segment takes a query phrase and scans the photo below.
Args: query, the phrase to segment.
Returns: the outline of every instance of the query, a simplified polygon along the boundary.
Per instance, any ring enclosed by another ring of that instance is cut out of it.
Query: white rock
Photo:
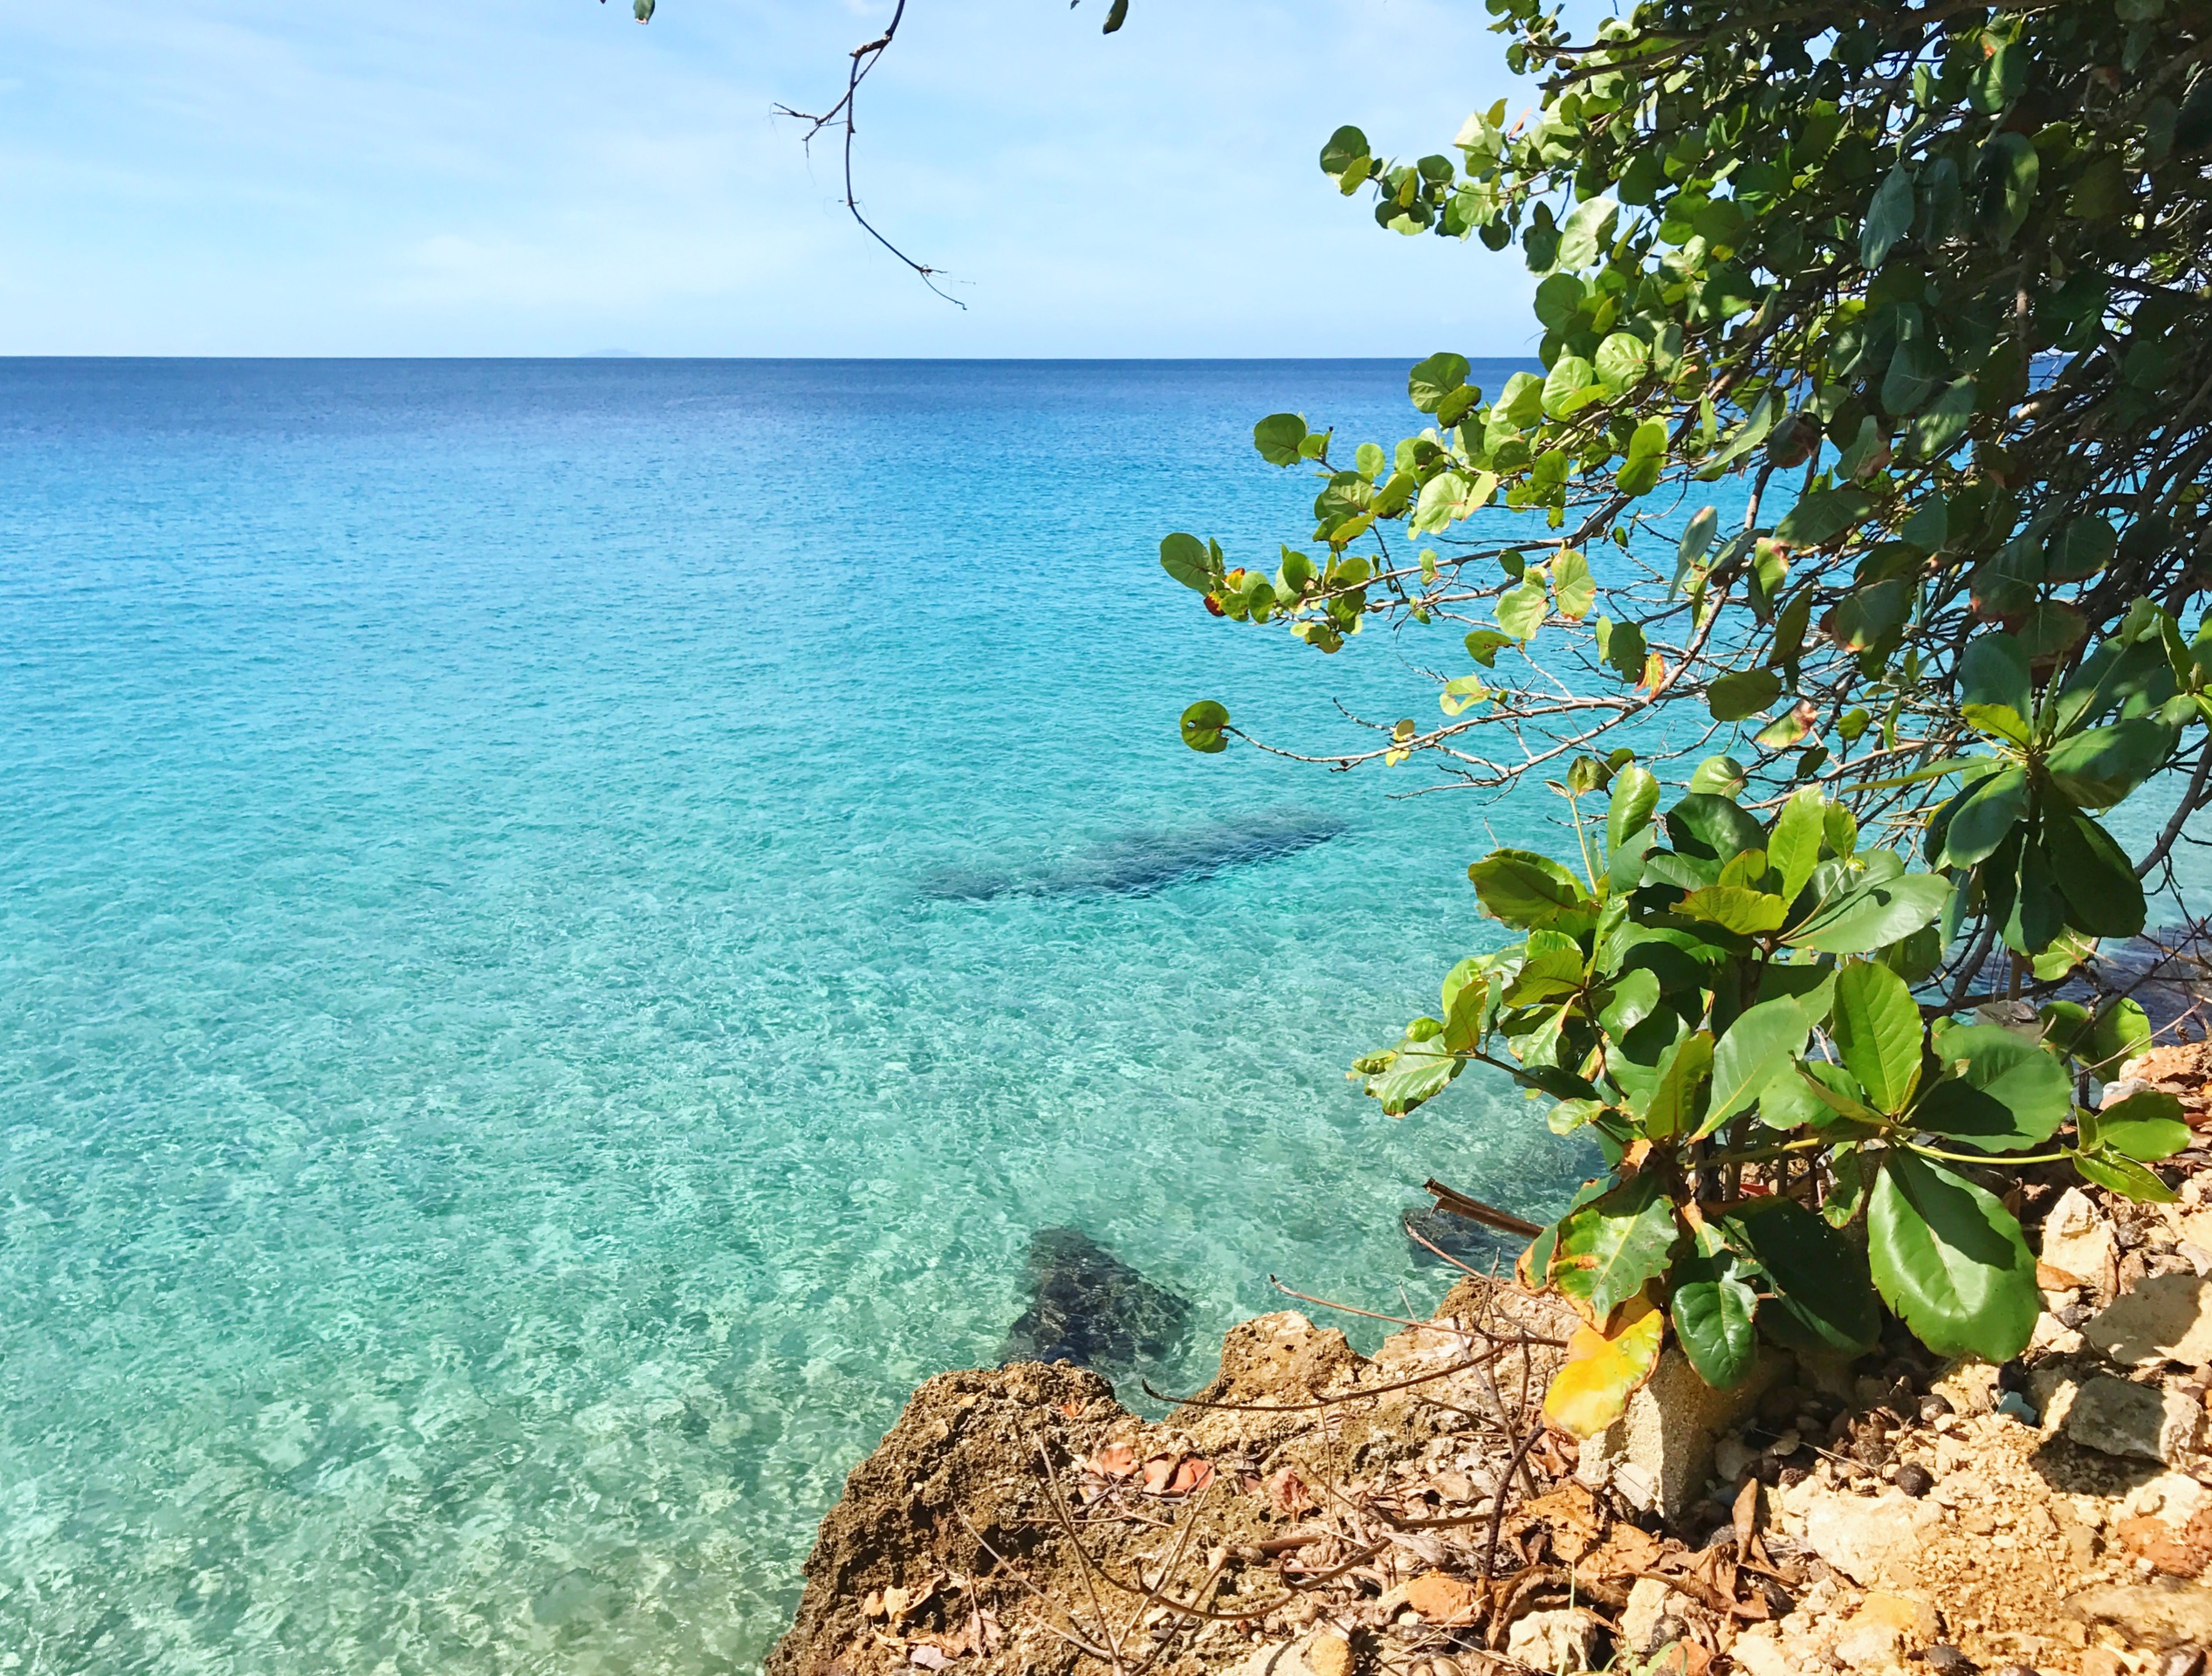
[[[1824,1562],[1865,1587],[1885,1582],[1911,1583],[1913,1562],[1929,1534],[1942,1521],[1941,1508],[1892,1488],[1875,1499],[1829,1492],[1811,1502],[1804,1515],[1806,1540]]]
[[[1528,1614],[1514,1624],[1508,1636],[1508,1659],[1540,1672],[1579,1673],[1598,1665],[1605,1625],[1596,1615],[1579,1607]]]
[[[1252,1650],[1246,1659],[1230,1669],[1226,1676],[1313,1676],[1295,1643],[1264,1645]]]
[[[1836,1658],[1847,1666],[1856,1669],[1875,1667],[1893,1662],[1902,1650],[1903,1635],[1896,1626],[1877,1623],[1855,1624],[1837,1641],[1834,1650]]]
[[[1730,1653],[1736,1667],[1747,1676],[1802,1676],[1796,1660],[1786,1652],[1774,1631],[1759,1626],[1740,1633],[1731,1645]]]
[[[1739,1435],[1730,1434],[1720,1439],[1715,1445],[1714,1457],[1714,1473],[1725,1483],[1735,1483],[1758,1457],[1757,1453],[1749,1447]]]
[[[2073,1441],[2110,1455],[2139,1457],[2176,1464],[2193,1453],[2205,1417],[2202,1405],[2182,1393],[2138,1384],[2106,1375],[2085,1381],[2066,1413],[2064,1432]]]
[[[2185,1526],[2212,1501],[2212,1493],[2196,1480],[2185,1474],[2170,1473],[2159,1475],[2131,1491],[2123,1505],[2123,1515],[2133,1517],[2154,1517],[2176,1528]]]
[[[1659,1577],[1639,1576],[1632,1588],[1620,1620],[1620,1633],[1626,1650],[1640,1658],[1651,1652],[1657,1642],[1660,1623],[1670,1615],[1670,1606],[1676,1594]]]
[[[2149,1276],[2088,1322],[2083,1330],[2089,1342],[2119,1363],[2141,1366],[2170,1360],[2195,1367],[2212,1361],[2212,1281],[2188,1273]]]
[[[1997,1370],[1994,1365],[1969,1357],[1953,1364],[1931,1386],[1933,1392],[1945,1398],[1960,1415],[1988,1414],[1996,1404]]]
[[[1786,1357],[1762,1356],[1745,1384],[1728,1391],[1714,1391],[1704,1384],[1678,1349],[1665,1350],[1651,1379],[1632,1397],[1625,1414],[1601,1436],[1582,1446],[1576,1476],[1596,1488],[1609,1482],[1638,1507],[1678,1520],[1696,1502],[1712,1473],[1716,1438],[1747,1413],[1762,1392],[1790,1370]]]
[[[2050,1285],[2044,1270],[2057,1277],[2057,1284],[2092,1288],[2100,1299],[2111,1299],[2117,1289],[2118,1245],[2111,1221],[2078,1186],[2064,1192],[2045,1219],[2038,1265],[2038,1281]]]
[[[2120,1068],[2122,1075],[2112,1082],[2103,1085],[2099,1096],[2099,1109],[2107,1109],[2149,1087],[2148,1082],[2126,1074],[2128,1068],[2140,1061],[2131,1060],[2127,1065]]]
[[[2047,1311],[2038,1315],[2028,1350],[2037,1355],[2070,1357],[2078,1355],[2085,1349],[2085,1340],[2078,1331],[2065,1327],[2056,1315]]]

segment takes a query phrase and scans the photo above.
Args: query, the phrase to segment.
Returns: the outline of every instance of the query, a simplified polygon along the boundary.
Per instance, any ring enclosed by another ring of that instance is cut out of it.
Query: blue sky
[[[635,25],[620,0],[86,0],[71,7],[13,6],[0,24],[0,354],[567,354],[615,349],[680,354],[1166,355],[1521,354],[1533,343],[1527,277],[1514,252],[1386,233],[1331,190],[1312,161],[1328,131],[1349,120],[1393,154],[1443,149],[1467,110],[1515,90],[1479,7],[1428,0],[1135,0],[1127,28],[1102,38],[1103,0],[914,0],[896,48],[870,82],[862,112],[862,197],[890,232],[953,274],[965,313],[934,299],[842,217],[834,148],[808,157],[772,106],[833,98],[847,52],[890,15],[872,0],[663,0],[650,27]]]

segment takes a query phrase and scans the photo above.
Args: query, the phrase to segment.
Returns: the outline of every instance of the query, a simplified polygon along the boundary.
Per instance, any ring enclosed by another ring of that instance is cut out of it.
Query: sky
[[[1520,354],[1532,351],[1531,282],[1515,252],[1385,232],[1319,174],[1315,155],[1338,123],[1357,123],[1386,155],[1444,151],[1467,112],[1503,95],[1524,104],[1480,7],[1437,0],[1134,0],[1123,31],[1102,37],[1103,0],[911,0],[897,43],[864,89],[858,170],[862,206],[903,246],[945,271],[965,311],[935,299],[845,217],[835,146],[806,150],[778,102],[811,109],[836,96],[848,52],[890,15],[873,0],[664,0],[643,29],[619,0],[83,0],[69,7],[10,6],[0,24],[0,354],[51,354],[1200,356]]]

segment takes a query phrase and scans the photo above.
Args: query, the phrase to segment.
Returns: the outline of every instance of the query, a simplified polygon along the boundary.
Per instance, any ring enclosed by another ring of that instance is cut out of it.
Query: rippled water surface
[[[1174,717],[1210,695],[1309,745],[1344,738],[1330,698],[1392,717],[1411,703],[1404,649],[1370,635],[1335,660],[1207,619],[1155,562],[1165,528],[1208,530],[1255,559],[1302,528],[1309,490],[1259,464],[1245,440],[1257,415],[1292,406],[1365,434],[1412,429],[1402,365],[48,363],[0,364],[0,1670],[39,1673],[692,1673],[752,1668],[788,1613],[811,1525],[922,1377],[995,1359],[1027,1302],[1032,1233],[1073,1226],[1192,1305],[1192,1329],[1157,1377],[1202,1379],[1222,1326],[1277,1301],[1265,1278],[1388,1302],[1402,1280],[1433,1296],[1393,1219],[1429,1172],[1541,1209],[1577,1165],[1515,1099],[1473,1079],[1405,1123],[1382,1119],[1343,1076],[1483,933],[1461,870],[1489,835],[1466,798],[1386,800],[1404,782],[1185,751]],[[1540,818],[1488,810],[1501,836]]]

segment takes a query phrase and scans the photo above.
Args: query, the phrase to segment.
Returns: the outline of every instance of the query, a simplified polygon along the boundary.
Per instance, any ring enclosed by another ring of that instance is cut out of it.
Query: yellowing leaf
[[[1652,1376],[1659,1356],[1666,1317],[1648,1299],[1639,1295],[1621,1306],[1609,1334],[1587,1327],[1578,1328],[1570,1337],[1566,1359],[1547,1391],[1542,1407],[1549,1420],[1578,1439],[1588,1439],[1604,1431],[1624,1412],[1632,1395]]]

